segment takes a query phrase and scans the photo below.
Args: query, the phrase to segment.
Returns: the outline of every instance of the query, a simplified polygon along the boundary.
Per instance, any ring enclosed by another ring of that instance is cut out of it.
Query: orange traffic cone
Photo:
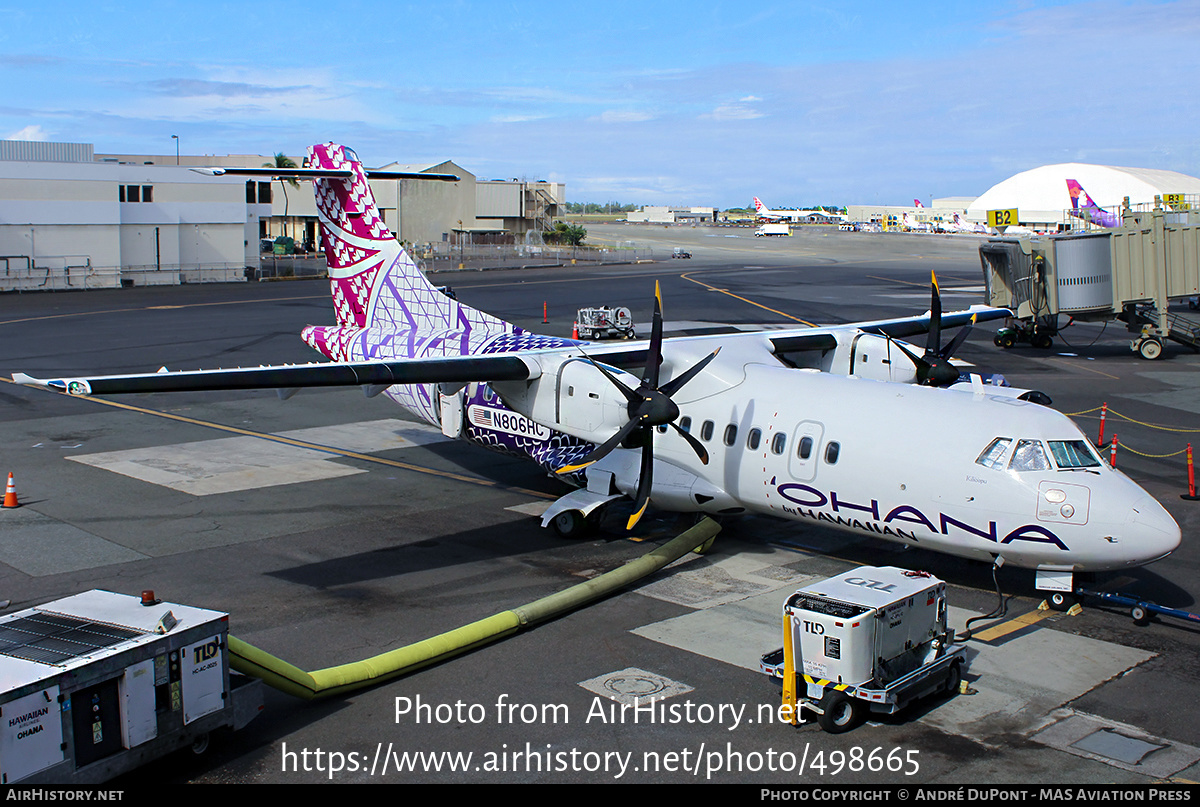
[[[574,322],[573,326],[572,339],[578,340],[579,338],[578,324]]]
[[[16,494],[13,474],[11,471],[8,476],[7,485],[3,503],[3,508],[16,508],[20,506]]]

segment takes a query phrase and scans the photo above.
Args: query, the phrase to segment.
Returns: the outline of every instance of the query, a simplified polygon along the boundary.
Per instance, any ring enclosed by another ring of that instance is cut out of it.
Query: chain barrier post
[[[1192,443],[1187,444],[1187,453],[1188,493],[1180,495],[1182,499],[1192,501],[1200,500],[1200,496],[1197,497],[1193,459]]]

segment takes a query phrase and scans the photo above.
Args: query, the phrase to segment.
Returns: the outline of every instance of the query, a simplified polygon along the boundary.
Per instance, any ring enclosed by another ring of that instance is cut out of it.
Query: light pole
[[[176,151],[177,163],[178,166],[180,164],[179,143],[179,135],[170,135],[175,142]]]

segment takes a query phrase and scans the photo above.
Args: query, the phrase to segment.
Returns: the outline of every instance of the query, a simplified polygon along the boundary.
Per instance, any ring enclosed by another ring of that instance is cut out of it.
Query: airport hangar
[[[1127,196],[1133,206],[1154,204],[1155,197],[1170,194],[1200,194],[1200,178],[1169,170],[1109,166],[1081,163],[1062,163],[1043,166],[1015,174],[990,188],[978,197],[952,197],[933,199],[930,207],[863,205],[847,206],[849,220],[876,224],[890,228],[902,227],[903,214],[908,213],[911,222],[934,224],[951,222],[956,212],[969,223],[986,223],[988,210],[1018,210],[1018,224],[1038,231],[1055,232],[1079,227],[1079,220],[1070,216],[1071,201],[1065,180],[1074,179],[1081,184],[1097,205],[1110,210],[1117,210]]]
[[[300,244],[317,242],[317,210],[307,181],[293,187],[278,180],[204,176],[189,169],[197,166],[258,168],[276,163],[273,155],[135,155],[95,154],[93,144],[8,141],[0,141],[0,290],[64,289],[243,280],[260,265],[261,241],[286,234]],[[385,170],[456,174],[463,179],[455,183],[412,180],[374,180],[371,184],[386,223],[402,242],[447,248],[460,243],[522,242],[528,234],[549,230],[565,198],[565,184],[540,181],[482,180],[450,160],[434,165],[387,165]]]

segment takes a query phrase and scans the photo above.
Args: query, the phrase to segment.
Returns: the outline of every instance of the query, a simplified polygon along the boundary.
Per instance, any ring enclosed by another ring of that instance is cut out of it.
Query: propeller
[[[915,365],[918,384],[937,387],[950,385],[956,382],[960,375],[959,370],[950,363],[950,359],[968,336],[976,320],[975,315],[944,348],[940,347],[942,311],[939,289],[935,273],[931,272],[932,289],[931,294],[930,320],[926,348],[923,355],[919,357],[898,342],[894,343]]]
[[[623,443],[628,447],[640,446],[642,451],[634,513],[628,520],[627,529],[632,529],[648,507],[652,482],[653,456],[653,428],[668,425],[686,440],[703,464],[708,464],[708,452],[699,441],[675,422],[681,411],[671,398],[706,367],[719,352],[719,348],[667,383],[659,386],[659,376],[662,359],[663,322],[660,287],[656,281],[652,327],[647,359],[641,384],[633,390],[585,353],[584,357],[606,377],[626,398],[629,420],[613,436],[598,446],[579,462],[557,469],[559,474],[575,472],[601,459]]]

